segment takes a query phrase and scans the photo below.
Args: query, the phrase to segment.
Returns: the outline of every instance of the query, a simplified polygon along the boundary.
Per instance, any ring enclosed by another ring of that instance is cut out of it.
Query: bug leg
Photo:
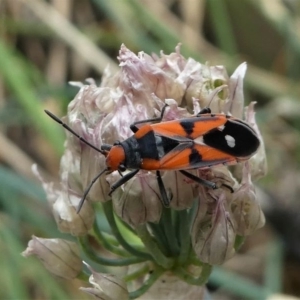
[[[111,195],[117,188],[121,186],[133,177],[139,172],[139,169],[135,169],[137,170],[134,170],[124,175],[124,176],[111,186],[111,189],[109,193],[109,196],[111,196]]]
[[[234,191],[232,187],[226,184],[222,184],[222,186],[227,187],[225,188],[230,189],[228,190],[232,193],[234,193]]]
[[[161,176],[160,171],[156,171],[156,175],[159,188],[160,191],[162,204],[166,207],[169,207],[170,203],[170,199],[169,199],[163,182]]]
[[[82,197],[76,210],[77,214],[79,213],[89,192],[93,185],[98,179],[101,175],[107,171],[109,170],[107,169],[105,169],[103,170],[95,176],[89,185],[86,189]]]
[[[215,183],[198,177],[186,171],[182,170],[180,170],[180,171],[183,175],[196,182],[204,186],[209,188],[216,189],[218,188],[216,184]]]
[[[161,114],[161,116],[160,117],[148,119],[134,122],[134,123],[130,125],[130,129],[135,133],[140,129],[135,125],[140,124],[154,122],[161,122],[163,118],[163,116],[165,112],[165,110],[168,105],[166,103],[162,109]]]
[[[205,180],[183,170],[180,170],[181,173],[192,180],[196,182],[209,188],[216,189],[219,187],[213,182],[206,180]],[[226,184],[221,184],[221,186],[223,186],[230,190],[231,193],[235,192],[234,191],[232,187]]]

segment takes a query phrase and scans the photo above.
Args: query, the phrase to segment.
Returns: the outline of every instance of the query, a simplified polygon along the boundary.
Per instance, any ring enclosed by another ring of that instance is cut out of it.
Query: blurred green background
[[[68,85],[68,81],[83,81],[90,76],[100,83],[102,73],[107,64],[116,69],[118,51],[122,43],[135,52],[141,51],[158,54],[161,49],[167,54],[173,52],[178,42],[182,43],[182,54],[187,57],[191,56],[201,62],[226,66],[229,76],[241,62],[247,61],[248,69],[245,81],[246,102],[257,101],[257,119],[265,141],[269,168],[268,175],[257,183],[259,196],[267,216],[267,226],[248,239],[238,255],[212,276],[210,284],[213,289],[222,283],[229,285],[211,294],[218,299],[251,299],[251,286],[246,283],[253,282],[273,293],[300,295],[300,207],[299,203],[300,181],[300,81],[300,0],[293,0],[108,0],[0,0],[0,220],[0,299],[88,299],[78,289],[80,281],[69,282],[52,277],[34,258],[24,259],[20,254],[25,248],[32,234],[43,237],[61,237],[53,220],[40,184],[31,172],[31,165],[37,163],[41,171],[49,178],[57,178],[60,155],[63,150],[64,134],[62,129],[44,115],[43,109],[48,109],[60,116],[65,114],[67,106],[78,90]],[[242,292],[231,288],[235,278],[246,279],[240,285]]]

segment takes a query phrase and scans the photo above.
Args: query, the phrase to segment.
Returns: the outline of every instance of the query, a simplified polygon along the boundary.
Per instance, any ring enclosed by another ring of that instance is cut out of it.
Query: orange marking
[[[206,114],[199,117],[195,117],[188,119],[182,119],[171,121],[154,124],[150,125],[153,129],[155,133],[164,136],[177,136],[190,137],[191,139],[195,139],[200,136],[204,135],[207,132],[213,129],[223,125],[227,122],[226,116],[222,114],[218,114],[212,117],[211,114]],[[184,120],[188,120],[193,123],[193,131],[189,136],[180,123],[180,122]]]
[[[202,116],[198,118],[197,117],[198,121],[194,123],[193,133],[191,134],[191,138],[195,139],[200,136],[204,135],[207,132],[220,126],[224,125],[227,121],[226,116],[222,114],[218,114],[213,117],[210,116],[212,115],[202,115]]]
[[[233,155],[232,157],[231,155],[216,149],[205,145],[194,145],[194,148],[201,154],[202,158],[203,161],[207,161],[208,163],[208,165],[214,165],[222,163],[228,163],[232,161],[236,161],[236,159]]]
[[[191,148],[187,148],[182,151],[172,151],[162,158],[160,162],[161,166],[159,167],[164,170],[176,170],[185,169],[190,167],[189,156],[191,153]]]
[[[141,164],[141,169],[148,170],[159,170],[160,168],[160,161],[153,159],[143,159],[142,163]]]
[[[147,125],[143,125],[141,128],[140,126],[139,130],[133,135],[137,138],[135,139],[139,139],[146,135],[149,131],[152,131],[152,128],[150,124],[145,124]]]
[[[230,155],[205,145],[194,145],[191,147],[187,148],[182,151],[172,151],[166,155],[160,160],[160,164],[159,169],[162,170],[179,170],[199,168],[204,168],[222,164],[230,164],[228,163],[235,164],[236,162],[236,158]],[[190,164],[189,156],[192,152],[192,149],[196,149],[201,156],[202,160],[194,164]]]

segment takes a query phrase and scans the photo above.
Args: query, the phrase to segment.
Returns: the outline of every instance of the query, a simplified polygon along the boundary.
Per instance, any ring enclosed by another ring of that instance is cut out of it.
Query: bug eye
[[[110,150],[112,147],[112,145],[105,144],[101,145],[101,148],[100,146],[101,150],[106,151],[110,151]]]
[[[119,164],[119,169],[121,172],[126,171],[126,167],[122,164],[120,166]]]

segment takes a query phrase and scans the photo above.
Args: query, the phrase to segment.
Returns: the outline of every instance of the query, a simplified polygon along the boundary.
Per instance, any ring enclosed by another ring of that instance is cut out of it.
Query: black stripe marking
[[[158,160],[159,158],[156,142],[155,136],[153,131],[152,130],[148,132],[145,135],[138,139],[137,140],[137,141],[139,145],[139,149],[141,157],[142,158],[147,158],[154,159]]]
[[[202,157],[200,153],[194,148],[192,148],[191,154],[189,156],[189,161],[190,165],[194,165],[202,161]]]
[[[187,134],[187,135],[191,135],[193,132],[194,126],[194,122],[185,119],[181,121],[180,124]]]
[[[238,157],[247,157],[254,154],[258,148],[260,143],[258,138],[254,130],[246,123],[236,120],[228,119],[224,126],[223,130],[214,129],[204,135],[203,138],[204,143],[209,146],[215,148],[233,156]],[[232,148],[228,143],[226,136],[230,136],[236,142]]]
[[[158,135],[155,135],[157,148],[158,154],[160,159],[163,157],[179,145],[179,142],[171,138],[166,137]]]

